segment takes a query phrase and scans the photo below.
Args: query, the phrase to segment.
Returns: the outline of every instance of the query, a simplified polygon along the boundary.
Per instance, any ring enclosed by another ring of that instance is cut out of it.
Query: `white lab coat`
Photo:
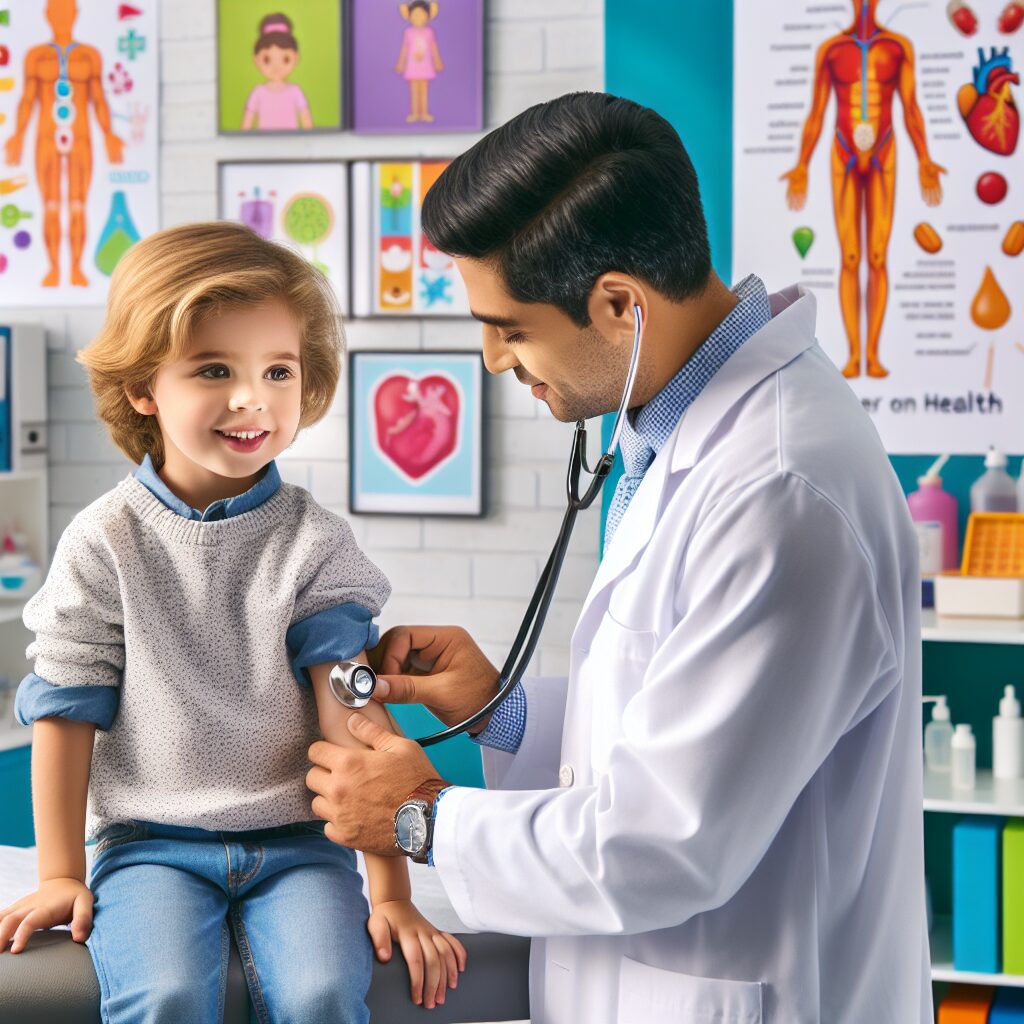
[[[485,751],[488,791],[458,787],[440,802],[433,859],[459,917],[471,928],[535,936],[531,965],[532,1024],[762,1024],[929,1024],[933,1020],[924,904],[918,557],[915,537],[901,490],[875,431],[853,393],[814,340],[815,298],[801,288],[772,296],[773,319],[730,358],[688,410],[646,474],[602,561],[573,635],[568,679],[529,680],[527,730],[517,756]]]

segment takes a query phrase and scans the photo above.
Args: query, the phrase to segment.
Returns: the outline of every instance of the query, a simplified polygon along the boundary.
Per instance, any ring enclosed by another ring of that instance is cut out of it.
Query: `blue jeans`
[[[248,983],[253,1020],[261,1024],[365,1024],[369,1018],[365,1000],[372,972],[372,949],[366,929],[368,911],[353,851],[330,842],[323,834],[323,822],[308,822],[249,832],[212,832],[194,828],[133,821],[107,826],[98,838],[90,886],[94,895],[94,925],[88,943],[101,988],[101,1019],[106,1024],[219,1024],[223,1018],[231,928]]]

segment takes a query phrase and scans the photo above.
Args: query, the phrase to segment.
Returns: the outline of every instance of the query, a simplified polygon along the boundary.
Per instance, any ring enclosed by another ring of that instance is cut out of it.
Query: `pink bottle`
[[[955,497],[942,489],[942,478],[937,474],[949,456],[943,456],[922,476],[918,478],[919,489],[908,495],[908,505],[918,533],[921,559],[921,573],[925,576],[934,575],[939,572],[959,569],[958,503]]]

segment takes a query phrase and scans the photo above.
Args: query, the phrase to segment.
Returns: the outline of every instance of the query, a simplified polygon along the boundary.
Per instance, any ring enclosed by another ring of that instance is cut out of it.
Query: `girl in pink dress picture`
[[[292,33],[292,21],[285,14],[271,14],[262,19],[259,29],[259,36],[254,49],[254,64],[267,81],[254,87],[248,97],[242,126],[243,130],[281,131],[312,128],[313,124],[308,102],[302,88],[286,80],[299,62],[298,42]]]
[[[429,23],[437,17],[439,5],[435,0],[414,0],[399,5],[400,14],[409,24],[404,31],[402,46],[395,70],[409,83],[410,97],[410,111],[405,120],[410,123],[418,121],[432,122],[436,119],[429,113],[428,94],[429,84],[444,67],[439,52],[435,33]]]

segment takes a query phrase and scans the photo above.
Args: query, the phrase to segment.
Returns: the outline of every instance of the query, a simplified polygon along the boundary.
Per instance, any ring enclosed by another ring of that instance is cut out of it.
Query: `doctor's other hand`
[[[383,634],[378,645],[366,654],[378,677],[378,687],[373,698],[384,703],[420,703],[448,726],[464,721],[486,704],[496,693],[499,673],[464,629],[457,626],[396,626]],[[482,731],[488,722],[485,718],[474,726],[473,733]]]
[[[13,940],[10,952],[21,953],[34,931],[70,923],[72,938],[77,942],[85,942],[91,932],[93,920],[93,895],[87,886],[79,879],[60,877],[42,882],[37,891],[25,896],[9,906],[0,910],[0,953],[4,950],[8,942]]]

